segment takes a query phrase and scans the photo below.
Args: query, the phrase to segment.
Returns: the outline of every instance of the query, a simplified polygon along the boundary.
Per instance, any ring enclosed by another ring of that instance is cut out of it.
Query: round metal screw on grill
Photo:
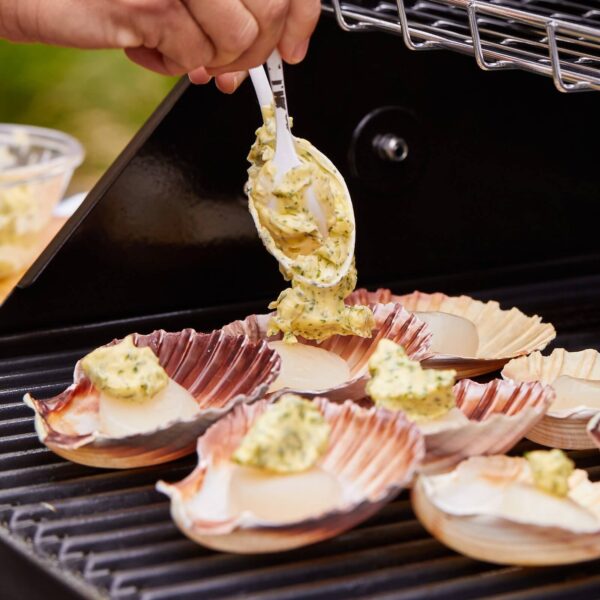
[[[373,140],[373,147],[380,157],[385,160],[395,162],[402,162],[407,158],[409,151],[408,145],[404,139],[392,134],[383,134],[381,135],[377,135]]]

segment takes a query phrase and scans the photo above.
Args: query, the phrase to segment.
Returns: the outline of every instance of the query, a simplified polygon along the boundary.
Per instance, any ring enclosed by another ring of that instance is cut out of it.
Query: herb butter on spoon
[[[282,274],[292,284],[268,307],[276,311],[270,323],[271,334],[281,332],[286,342],[295,342],[298,335],[307,339],[322,340],[337,334],[370,337],[374,324],[372,312],[368,307],[349,307],[343,302],[356,286],[356,270],[354,265],[355,221],[351,199],[344,179],[332,163],[306,140],[290,137],[299,163],[282,174],[277,172],[276,159],[282,133],[276,122],[273,105],[262,106],[264,124],[258,130],[248,158],[251,163],[247,187],[250,211],[262,241],[269,252],[278,260]],[[315,214],[310,205],[310,198],[317,199],[320,215]],[[255,71],[252,76],[256,86],[257,74],[261,71]]]

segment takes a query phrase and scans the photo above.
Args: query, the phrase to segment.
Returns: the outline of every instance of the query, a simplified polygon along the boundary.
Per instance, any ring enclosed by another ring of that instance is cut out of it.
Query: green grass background
[[[70,188],[72,192],[89,190],[175,83],[174,79],[151,73],[129,62],[121,51],[86,51],[31,45],[18,45],[0,41],[0,67],[2,74],[0,101],[0,122],[29,124],[59,129],[79,138],[86,150],[86,160],[76,173]]]

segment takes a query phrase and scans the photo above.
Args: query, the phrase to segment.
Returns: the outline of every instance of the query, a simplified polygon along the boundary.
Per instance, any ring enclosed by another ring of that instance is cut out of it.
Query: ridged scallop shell
[[[537,383],[517,383],[496,379],[486,384],[482,384],[469,380],[462,380],[454,386],[454,391],[457,408],[469,419],[468,423],[453,425],[451,421],[448,427],[434,433],[423,432],[426,444],[426,455],[421,470],[427,474],[442,471],[470,456],[502,454],[514,447],[543,417],[548,407],[554,398],[553,388]]]
[[[115,438],[108,437],[96,432],[85,435],[66,435],[53,429],[48,420],[49,416],[77,399],[83,401],[96,391],[78,363],[75,367],[74,383],[62,393],[50,399],[38,400],[27,394],[24,401],[35,411],[35,423],[40,441],[57,454],[71,461],[89,466],[109,468],[132,468],[168,462],[194,452],[197,439],[208,427],[240,403],[251,403],[262,397],[279,372],[280,358],[263,341],[254,342],[243,336],[231,336],[218,331],[208,334],[198,333],[190,328],[177,333],[170,333],[160,330],[147,335],[133,334],[135,346],[151,348],[170,378],[188,390],[201,408],[201,412],[191,420],[176,421],[154,431]]]
[[[435,353],[435,332],[432,341],[432,351],[434,356],[424,362],[424,366],[431,368],[455,369],[459,378],[472,377],[497,370],[512,358],[545,348],[556,335],[554,327],[548,323],[543,323],[541,317],[536,315],[529,317],[516,308],[502,310],[496,301],[482,302],[466,296],[451,297],[441,293],[430,294],[416,291],[406,295],[393,295],[389,289],[380,289],[375,292],[369,292],[364,289],[357,289],[346,301],[351,304],[369,305],[376,302],[399,302],[412,313],[441,312],[465,319],[474,325],[478,335],[479,343],[475,356],[461,356],[459,351],[455,355]]]
[[[559,377],[566,376],[598,384],[598,397],[600,401],[600,355],[597,351],[590,349],[578,352],[568,352],[563,349],[556,349],[548,356],[544,356],[539,352],[510,361],[502,371],[502,377],[516,381],[540,381],[551,386]],[[582,405],[572,408],[561,410],[551,405],[546,416],[527,436],[530,440],[549,447],[567,449],[587,449],[595,447],[586,431],[586,427],[591,417],[599,413],[600,409]]]
[[[597,529],[588,527],[586,532],[579,531],[573,522],[569,527],[536,523],[524,512],[518,519],[489,514],[470,504],[468,495],[463,499],[460,514],[448,506],[444,508],[439,504],[449,495],[441,496],[436,502],[432,484],[438,478],[450,477],[452,473],[437,475],[420,475],[413,486],[411,498],[413,509],[418,519],[433,536],[452,549],[478,560],[500,564],[534,566],[568,564],[600,558],[600,491],[597,484],[590,484],[586,471],[576,470],[573,476],[579,506],[595,515],[598,525]],[[495,456],[484,459],[496,463],[494,476],[497,486],[497,494],[504,494],[505,480],[509,481],[517,471],[516,462],[524,459]],[[520,503],[512,505],[523,506],[529,502],[535,506],[539,496],[525,492]],[[507,478],[502,477],[502,471],[506,472]],[[483,457],[470,460],[482,461]]]
[[[349,399],[358,400],[364,396],[365,384],[368,378],[368,361],[381,339],[388,338],[401,345],[412,359],[420,361],[429,356],[429,342],[431,335],[426,325],[415,316],[410,314],[398,304],[390,303],[372,306],[375,319],[375,327],[371,338],[362,338],[358,336],[349,336],[335,335],[318,344],[309,340],[299,340],[299,343],[313,345],[336,354],[346,361],[349,367],[351,379],[347,382],[336,387],[324,390],[299,390],[304,397],[326,396],[329,400],[342,401]],[[251,315],[242,321],[236,321],[225,326],[222,330],[231,335],[247,335],[250,339],[272,341],[281,339],[281,335],[268,337],[267,332],[270,315]]]
[[[365,410],[349,400],[341,404],[329,402],[324,398],[314,398],[315,402],[331,426],[331,431],[328,449],[315,467],[330,475],[346,489],[353,489],[352,499],[350,503],[335,507],[300,521],[282,523],[259,519],[247,511],[202,521],[195,519],[191,513],[191,503],[204,484],[209,466],[230,469],[229,458],[238,446],[254,421],[269,405],[269,401],[260,401],[250,406],[242,405],[212,427],[198,441],[199,463],[195,470],[185,479],[175,484],[158,483],[156,488],[171,497],[171,514],[181,531],[196,542],[214,549],[238,553],[276,552],[310,544],[333,537],[368,519],[409,484],[424,453],[423,439],[417,427],[401,414],[373,408]],[[281,479],[288,476],[272,475]]]
[[[588,421],[587,428],[587,432],[590,438],[596,446],[600,449],[600,413]]]

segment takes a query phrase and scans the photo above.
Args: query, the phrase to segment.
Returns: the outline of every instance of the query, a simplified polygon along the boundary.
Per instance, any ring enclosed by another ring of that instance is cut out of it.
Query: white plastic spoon
[[[269,81],[266,74],[263,65],[250,69],[249,72],[260,107],[269,106],[273,105],[273,96]]]
[[[276,133],[276,144],[273,162],[276,169],[276,184],[281,181],[288,171],[299,166],[301,162],[297,155],[293,138],[290,130],[285,89],[282,59],[277,49],[268,58],[267,63],[275,105]],[[305,197],[308,209],[314,217],[323,238],[328,236],[327,220],[323,210],[316,197],[313,189],[309,188],[306,192]]]

